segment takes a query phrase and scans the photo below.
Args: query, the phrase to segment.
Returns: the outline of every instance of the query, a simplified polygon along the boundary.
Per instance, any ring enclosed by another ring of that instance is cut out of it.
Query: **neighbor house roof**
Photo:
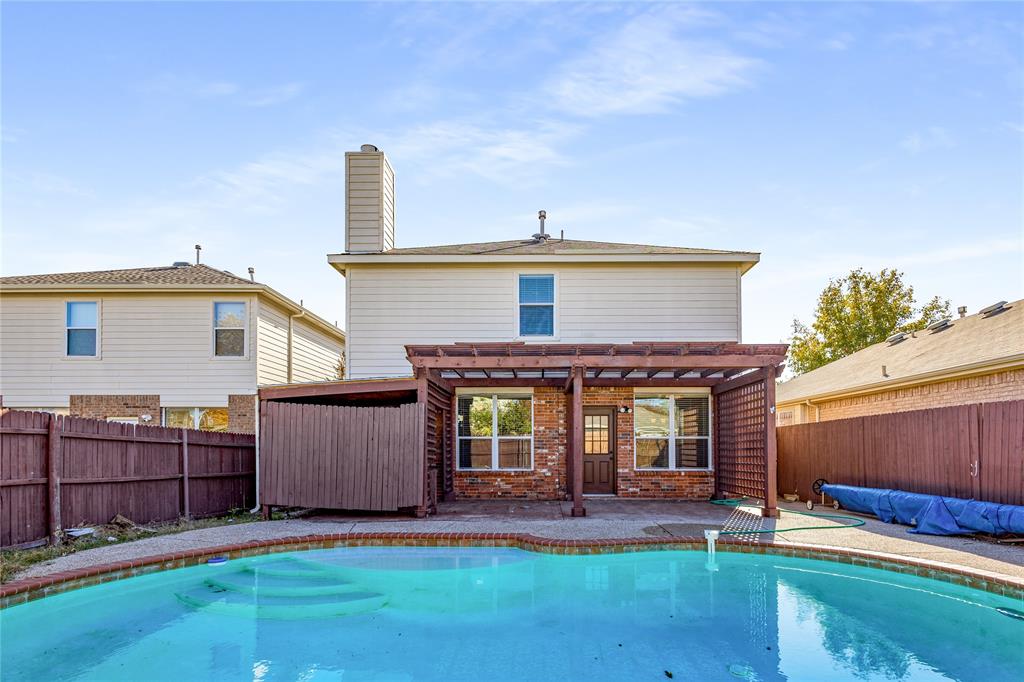
[[[267,285],[202,264],[108,270],[7,276],[0,278],[0,293],[85,292],[99,291],[146,292],[187,291],[245,291],[264,295],[279,305],[294,313],[304,312],[304,317],[322,330],[338,338],[344,339],[343,331]]]
[[[976,314],[953,320],[949,326],[935,331],[921,330],[895,343],[881,342],[780,384],[777,390],[777,404],[785,404],[878,391],[901,385],[925,383],[959,375],[1019,366],[1024,367],[1024,300],[1008,303],[1002,311],[987,315]]]
[[[522,239],[502,241],[393,249],[381,252],[332,254],[328,256],[329,262],[342,271],[347,264],[388,264],[445,262],[454,263],[485,262],[627,262],[632,261],[655,262],[718,262],[744,264],[744,271],[758,262],[759,254],[755,252],[734,251],[549,238],[545,240]]]
[[[256,283],[223,270],[219,270],[203,264],[198,265],[172,266],[45,274],[0,277],[0,286],[7,287],[14,285],[158,285],[243,285],[250,287]]]

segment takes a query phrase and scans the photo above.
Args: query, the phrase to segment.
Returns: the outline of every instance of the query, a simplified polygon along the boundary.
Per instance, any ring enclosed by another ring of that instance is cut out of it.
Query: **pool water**
[[[261,556],[153,574],[64,593],[0,611],[0,676],[4,680],[322,680],[367,681],[402,680],[755,680],[1020,680],[1024,665],[1024,621],[1011,617],[1024,609],[1019,601],[942,582],[831,562],[720,552],[717,571],[708,571],[704,553],[667,551],[581,556],[546,555],[505,548],[348,548]]]

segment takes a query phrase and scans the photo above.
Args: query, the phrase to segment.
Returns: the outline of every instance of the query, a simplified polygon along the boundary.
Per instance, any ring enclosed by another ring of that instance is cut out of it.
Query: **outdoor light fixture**
[[[630,407],[626,406],[621,406],[618,411],[619,413],[626,414],[631,414],[633,410]]]

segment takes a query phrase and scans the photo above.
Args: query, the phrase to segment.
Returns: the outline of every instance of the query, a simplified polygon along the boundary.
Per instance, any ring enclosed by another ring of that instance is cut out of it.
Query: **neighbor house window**
[[[634,402],[635,458],[637,469],[710,469],[710,396],[706,394],[689,395],[637,396]]]
[[[534,275],[521,274],[519,278],[519,336],[554,336],[554,327],[555,307],[554,303],[555,289],[554,275]]]
[[[77,302],[66,302],[66,355],[81,357],[98,357],[98,302]]]
[[[486,395],[459,395],[458,400],[458,468],[470,470],[532,469],[532,400],[530,396],[490,394]]]
[[[214,306],[214,341],[215,357],[245,357],[246,335],[246,304],[235,302],[216,302]]]
[[[163,408],[163,425],[167,427],[195,429],[210,431],[224,432],[228,431],[229,416],[227,408]]]

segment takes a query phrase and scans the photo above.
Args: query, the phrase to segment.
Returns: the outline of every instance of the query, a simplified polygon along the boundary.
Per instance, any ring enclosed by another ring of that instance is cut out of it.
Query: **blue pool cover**
[[[879,519],[888,523],[897,522],[901,524],[915,526],[908,532],[935,535],[966,535],[978,532],[994,535],[1017,534],[1024,535],[1024,506],[1002,504],[957,498],[906,492],[901,490],[870,488],[833,484],[822,484],[821,490],[840,503],[842,507],[851,511],[874,514]]]

